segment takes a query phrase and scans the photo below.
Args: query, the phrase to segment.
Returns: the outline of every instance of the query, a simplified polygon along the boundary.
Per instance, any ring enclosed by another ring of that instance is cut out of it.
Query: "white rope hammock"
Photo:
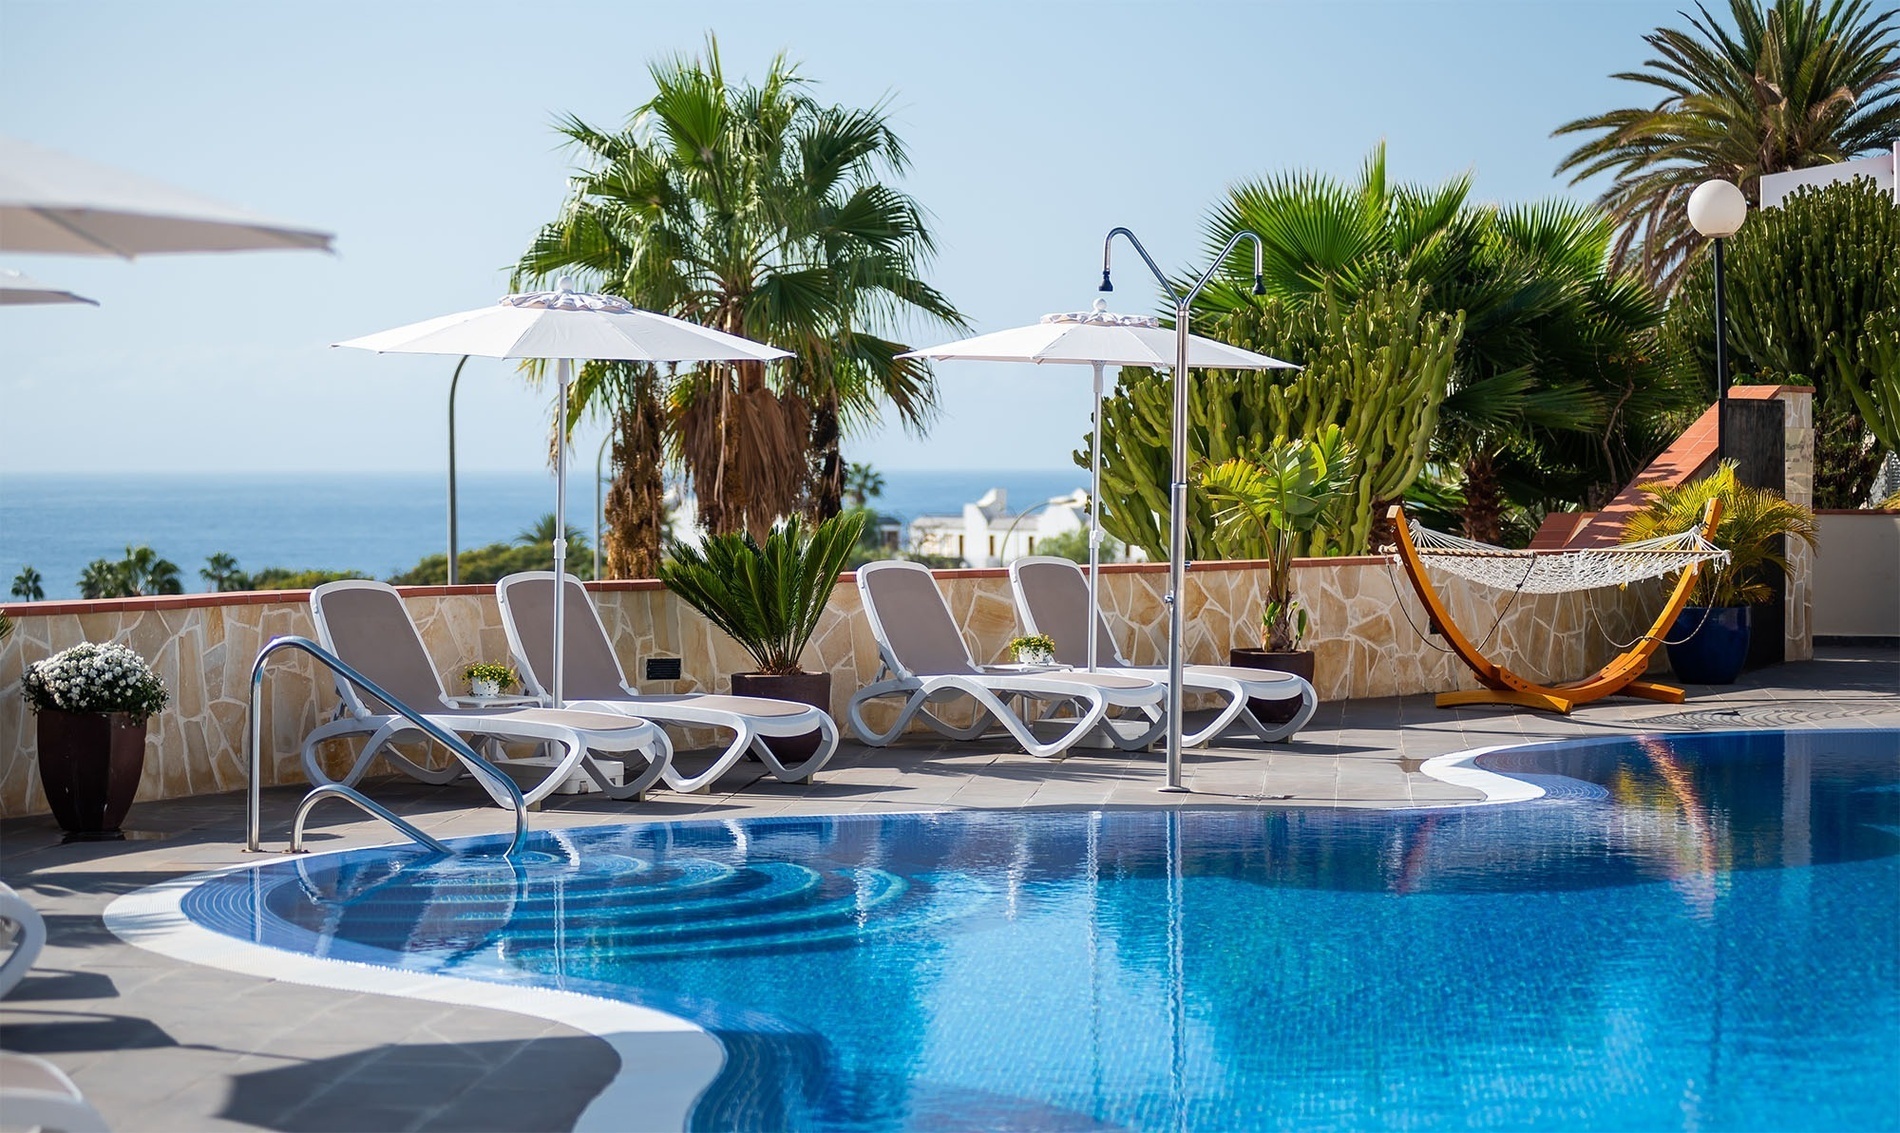
[[[1726,562],[1729,553],[1706,540],[1695,530],[1607,547],[1547,553],[1502,548],[1424,528],[1415,521],[1407,521],[1421,563],[1493,589],[1539,594],[1563,593],[1614,586],[1670,574],[1692,564],[1708,561]]]

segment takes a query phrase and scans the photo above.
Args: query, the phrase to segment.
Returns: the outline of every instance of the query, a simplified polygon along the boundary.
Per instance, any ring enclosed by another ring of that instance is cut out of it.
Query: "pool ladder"
[[[285,649],[301,651],[382,702],[434,741],[441,744],[476,777],[496,800],[512,806],[515,816],[514,836],[503,856],[514,856],[527,834],[527,803],[515,782],[460,738],[433,723],[318,644],[302,636],[288,635],[271,639],[257,655],[251,675],[248,712],[249,778],[247,809],[247,850],[257,853],[261,848],[261,782],[262,732],[261,695],[268,659]],[[327,783],[314,787],[301,801],[296,810],[289,852],[302,853],[305,822],[314,805],[328,798],[340,798],[387,823],[422,846],[439,853],[453,854],[448,846],[354,788],[340,783]]]

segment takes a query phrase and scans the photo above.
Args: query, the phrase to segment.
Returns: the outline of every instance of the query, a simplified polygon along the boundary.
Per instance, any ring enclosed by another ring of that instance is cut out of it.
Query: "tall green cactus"
[[[1877,410],[1881,330],[1870,321],[1900,308],[1900,208],[1868,177],[1796,192],[1780,206],[1753,212],[1726,248],[1727,337],[1732,351],[1732,373],[1815,381],[1817,442],[1840,434],[1844,451],[1817,453],[1815,504],[1821,507],[1856,507],[1879,461],[1877,452],[1863,452],[1862,429],[1879,436],[1885,426],[1865,414]],[[1713,394],[1713,268],[1707,259],[1686,273],[1664,323],[1664,344],[1680,365],[1695,367]]]
[[[1335,423],[1358,454],[1342,528],[1309,533],[1299,554],[1359,553],[1365,550],[1380,506],[1401,496],[1424,467],[1463,325],[1462,317],[1429,311],[1422,284],[1399,283],[1368,289],[1352,300],[1273,300],[1241,307],[1195,329],[1209,336],[1306,365],[1303,371],[1210,371],[1193,373],[1189,393],[1189,465],[1227,460],[1277,439],[1309,438]],[[1114,395],[1103,401],[1103,524],[1107,532],[1158,559],[1166,556],[1172,401],[1169,379],[1153,371],[1124,369]],[[1189,557],[1220,558],[1213,536],[1213,505],[1196,486],[1189,491]],[[1266,549],[1228,545],[1228,553],[1260,558]],[[1074,458],[1086,468],[1087,447]]]

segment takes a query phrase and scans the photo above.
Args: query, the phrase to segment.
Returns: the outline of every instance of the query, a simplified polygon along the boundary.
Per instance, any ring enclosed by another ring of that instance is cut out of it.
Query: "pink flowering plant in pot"
[[[85,642],[28,666],[21,681],[24,698],[37,717],[38,762],[42,788],[61,827],[77,838],[117,838],[142,776],[148,720],[168,704],[171,696],[156,671],[138,653],[123,645]]]

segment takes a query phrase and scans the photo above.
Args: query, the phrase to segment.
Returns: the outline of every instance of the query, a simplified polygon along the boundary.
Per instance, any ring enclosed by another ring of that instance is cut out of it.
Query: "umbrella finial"
[[[577,290],[571,277],[563,276],[557,279],[556,290],[560,292],[573,292]]]
[[[1107,311],[1107,300],[1098,297],[1092,304],[1092,310],[1097,313],[1102,313]]]

